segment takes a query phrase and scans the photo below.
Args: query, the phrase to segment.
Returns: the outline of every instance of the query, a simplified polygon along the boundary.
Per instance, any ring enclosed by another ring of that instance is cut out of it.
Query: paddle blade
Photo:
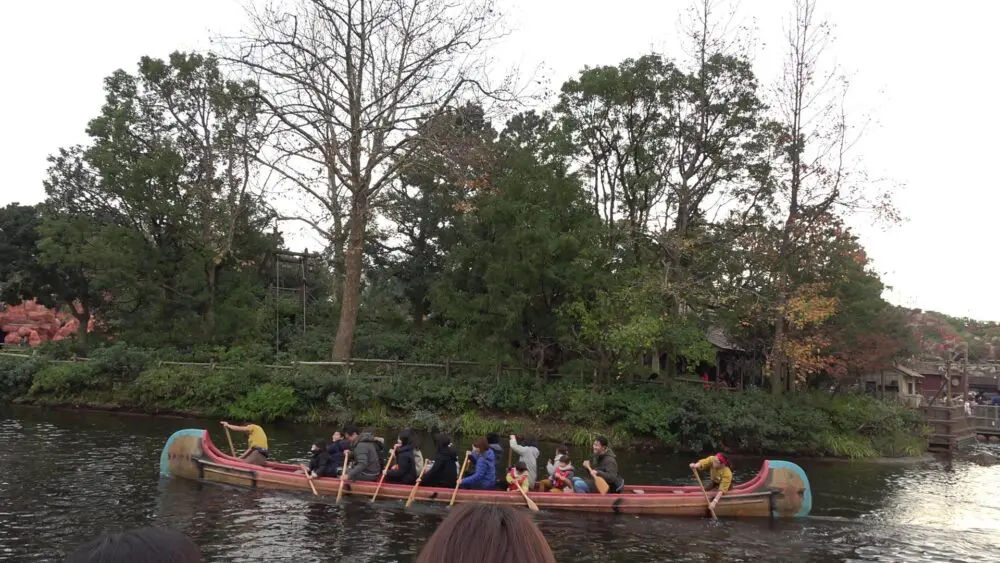
[[[600,477],[594,477],[595,484],[600,494],[607,494],[610,488],[606,480]]]

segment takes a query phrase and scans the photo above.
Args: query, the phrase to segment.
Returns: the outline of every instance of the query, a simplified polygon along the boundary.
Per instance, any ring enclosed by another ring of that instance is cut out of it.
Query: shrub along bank
[[[479,436],[488,431],[538,432],[541,438],[587,444],[597,432],[608,434],[617,445],[648,445],[676,451],[700,451],[722,447],[734,452],[854,457],[918,455],[926,446],[924,422],[915,411],[865,395],[816,393],[776,395],[760,391],[732,392],[679,383],[622,385],[599,388],[577,382],[542,381],[535,378],[466,373],[446,377],[400,370],[391,376],[354,369],[350,377],[326,368],[304,366],[296,370],[249,365],[233,370],[158,364],[155,354],[119,346],[94,351],[89,362],[59,363],[40,357],[22,358],[0,357],[0,400],[37,405],[61,405],[264,421],[299,420],[399,427],[407,424],[426,431],[441,430]]]

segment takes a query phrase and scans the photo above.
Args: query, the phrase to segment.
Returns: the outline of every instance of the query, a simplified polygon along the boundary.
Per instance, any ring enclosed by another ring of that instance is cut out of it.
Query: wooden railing
[[[1000,436],[1000,406],[980,405],[972,406],[972,413],[971,422],[977,434],[996,436]]]
[[[297,370],[308,367],[335,369],[348,376],[368,380],[393,379],[404,369],[434,371],[441,373],[446,377],[450,377],[470,368],[478,368],[481,375],[487,374],[499,381],[503,376],[514,375],[529,375],[541,378],[586,381],[594,381],[593,373],[584,372],[548,374],[521,367],[511,366],[501,363],[488,363],[453,359],[449,358],[439,362],[418,362],[395,359],[352,358],[344,361],[292,361],[286,364],[266,364],[260,367],[284,370]],[[654,380],[648,383],[661,384],[671,382],[702,386],[712,390],[723,390],[736,391],[740,390],[717,382],[706,382],[697,378],[680,376]],[[154,366],[182,366],[195,367],[213,370],[238,370],[246,367],[221,364],[214,362],[195,362],[156,360]],[[6,346],[0,352],[0,357],[15,357],[27,359],[34,356],[34,349],[12,346]],[[89,358],[76,357],[68,360],[59,360],[46,358],[46,361],[56,363],[73,363],[89,361]],[[373,366],[374,370],[355,371],[360,366]],[[646,378],[638,378],[636,382],[647,382]]]

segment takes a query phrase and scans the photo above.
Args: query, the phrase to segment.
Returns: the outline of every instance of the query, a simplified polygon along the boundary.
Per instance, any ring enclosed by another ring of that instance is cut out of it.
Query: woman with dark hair
[[[430,466],[422,478],[422,484],[431,487],[453,488],[458,478],[458,460],[457,453],[453,448],[450,436],[441,434],[437,439],[437,450],[433,458],[428,462]]]
[[[164,528],[147,527],[116,533],[107,533],[83,545],[65,559],[65,563],[198,563],[202,561],[201,553],[197,545],[185,535],[175,530]]]
[[[716,489],[718,490],[710,503],[710,507],[713,511],[722,496],[730,490],[733,476],[731,466],[727,457],[722,451],[710,456],[688,465],[695,470],[710,470],[710,479],[705,485],[706,491]]]
[[[473,561],[480,563],[555,563],[555,558],[548,543],[533,521],[522,512],[506,506],[495,505],[463,504],[456,507],[442,523],[425,545],[417,559],[417,563],[461,563]]]
[[[473,445],[472,457],[475,464],[475,469],[474,474],[461,480],[461,488],[468,489],[483,489],[487,490],[496,488],[496,461],[494,451],[485,438],[480,438]]]
[[[387,471],[385,475],[386,482],[394,483],[398,483],[410,485],[414,485],[418,476],[414,453],[413,436],[411,431],[407,429],[400,433],[396,444],[395,453],[396,464]]]

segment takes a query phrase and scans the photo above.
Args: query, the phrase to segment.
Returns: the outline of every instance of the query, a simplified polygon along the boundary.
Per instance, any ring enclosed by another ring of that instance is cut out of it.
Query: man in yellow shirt
[[[242,426],[232,425],[222,420],[221,424],[226,428],[230,430],[247,433],[248,435],[248,448],[240,457],[248,463],[261,466],[265,465],[268,455],[268,446],[267,437],[263,429],[258,425],[252,423],[248,423]]]
[[[722,496],[729,491],[732,485],[732,472],[730,464],[727,458],[723,453],[719,452],[712,456],[707,457],[689,465],[692,469],[701,470],[710,470],[710,481],[706,486],[706,490],[718,489],[710,504],[710,508],[714,510]]]

